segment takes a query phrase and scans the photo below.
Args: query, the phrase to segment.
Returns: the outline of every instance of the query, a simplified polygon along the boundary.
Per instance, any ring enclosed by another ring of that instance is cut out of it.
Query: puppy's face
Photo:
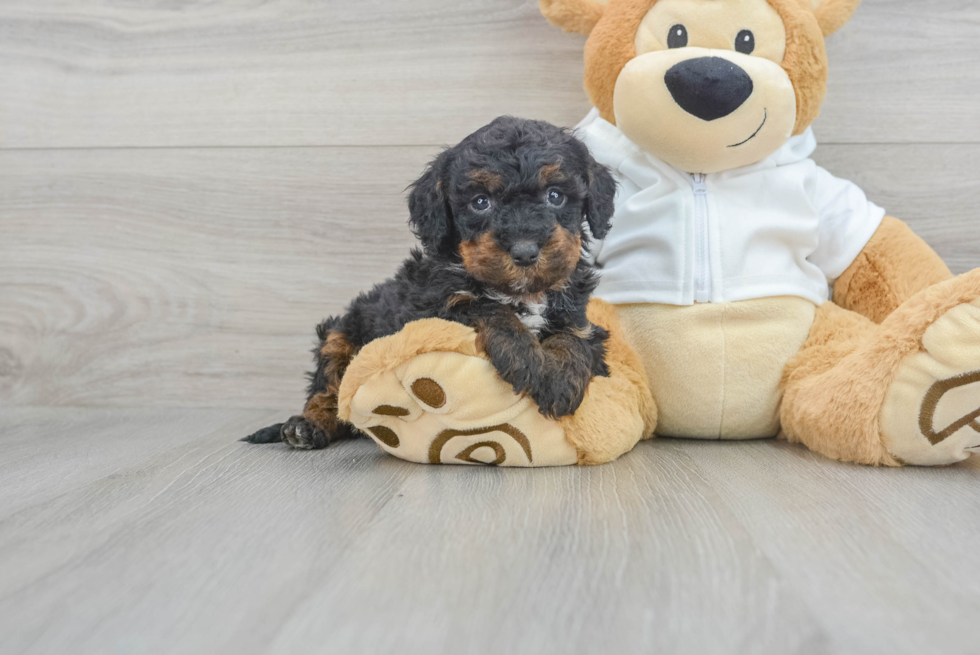
[[[547,123],[501,117],[440,155],[414,187],[409,200],[412,226],[429,254],[460,258],[469,274],[501,293],[512,295],[537,294],[560,286],[574,270],[580,258],[584,239],[582,225],[587,222],[594,237],[605,237],[613,210],[615,184],[607,170],[595,162],[584,145],[567,132]]]

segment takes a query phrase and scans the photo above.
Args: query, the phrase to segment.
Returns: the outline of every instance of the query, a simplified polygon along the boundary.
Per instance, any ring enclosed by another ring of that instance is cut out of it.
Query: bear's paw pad
[[[943,465],[965,460],[971,453],[980,452],[980,299],[951,309],[928,328],[922,338],[922,351],[906,358],[888,392],[881,413],[881,431],[885,446],[891,454],[908,464],[925,465]]]
[[[480,357],[453,352],[439,351],[418,355],[393,368],[373,373],[358,386],[349,403],[350,413],[348,420],[356,427],[371,436],[384,451],[402,459],[422,463],[534,467],[577,464],[577,451],[566,439],[561,424],[543,417],[529,398],[516,394],[497,375],[489,361]]]

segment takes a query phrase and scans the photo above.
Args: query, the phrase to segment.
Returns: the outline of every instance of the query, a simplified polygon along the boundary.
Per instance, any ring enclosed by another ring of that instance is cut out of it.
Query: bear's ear
[[[829,36],[842,27],[851,17],[862,0],[811,0],[816,18],[824,36]]]
[[[539,0],[539,9],[543,16],[550,22],[568,32],[574,32],[584,34],[589,34],[601,18],[605,8],[606,0]]]

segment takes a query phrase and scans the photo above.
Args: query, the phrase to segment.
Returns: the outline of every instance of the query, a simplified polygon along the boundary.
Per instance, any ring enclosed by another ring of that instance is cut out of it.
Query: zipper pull
[[[693,189],[695,194],[700,195],[706,195],[707,191],[704,174],[693,174]]]

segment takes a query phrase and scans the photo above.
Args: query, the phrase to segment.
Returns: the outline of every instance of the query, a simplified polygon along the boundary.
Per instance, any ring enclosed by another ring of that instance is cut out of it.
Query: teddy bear
[[[543,16],[564,30],[589,34],[585,49],[585,88],[595,108],[578,129],[597,160],[612,168],[621,185],[612,230],[594,253],[603,275],[597,294],[615,306],[627,340],[642,358],[659,415],[656,433],[680,437],[734,439],[782,436],[833,459],[871,465],[943,465],[963,460],[980,447],[980,269],[954,278],[939,256],[902,222],[885,214],[854,184],[836,178],[809,159],[816,145],[811,126],[825,97],[828,65],[824,39],[848,22],[860,0],[575,0],[539,0]]]
[[[889,216],[852,183],[834,177],[809,159],[817,144],[810,128],[825,96],[828,67],[824,39],[849,21],[860,0],[538,0],[543,16],[565,30],[589,35],[585,50],[585,89],[595,107],[576,132],[619,182],[613,227],[591,252],[603,275],[588,316],[611,333],[607,351],[610,375],[593,379],[575,415],[550,421],[495,376],[470,329],[431,318],[366,346],[349,367],[339,394],[339,416],[370,434],[390,454],[416,462],[534,466],[606,463],[654,435],[711,439],[784,438],[836,460],[869,465],[946,465],[980,452],[980,269],[955,278],[938,255],[902,222]],[[412,405],[405,416],[378,416],[373,409],[396,401]]]

